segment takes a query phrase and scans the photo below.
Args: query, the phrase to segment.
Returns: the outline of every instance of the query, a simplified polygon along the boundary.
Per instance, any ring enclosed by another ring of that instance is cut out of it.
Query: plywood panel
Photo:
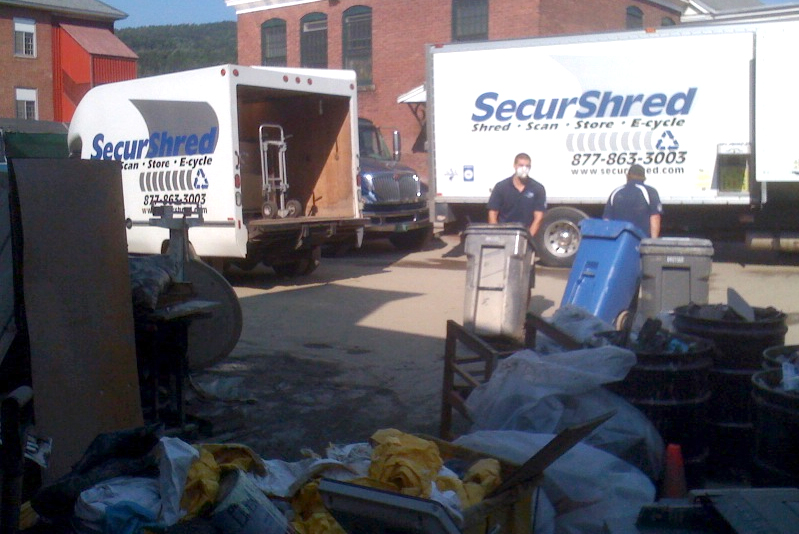
[[[37,435],[53,437],[53,451],[46,479],[51,480],[68,472],[97,434],[142,425],[136,363],[133,318],[119,163],[77,160],[30,159],[11,161],[19,197],[19,210],[23,239],[23,288],[31,351],[31,362]]]
[[[289,198],[297,199],[303,204],[307,213],[315,202],[317,216],[347,218],[356,217],[353,187],[351,137],[349,102],[348,98],[310,94],[284,96],[276,99],[272,92],[264,92],[264,100],[257,100],[255,89],[248,94],[248,100],[239,99],[239,122],[240,150],[245,151],[249,142],[257,139],[258,126],[263,123],[281,124],[287,137],[287,174],[289,186]],[[243,189],[247,189],[245,176],[241,176],[245,182]]]

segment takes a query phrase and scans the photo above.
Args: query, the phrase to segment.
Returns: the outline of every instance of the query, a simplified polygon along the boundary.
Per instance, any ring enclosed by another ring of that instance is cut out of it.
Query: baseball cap
[[[645,170],[640,164],[634,164],[630,166],[628,171],[627,176],[635,176],[645,178],[646,175]]]

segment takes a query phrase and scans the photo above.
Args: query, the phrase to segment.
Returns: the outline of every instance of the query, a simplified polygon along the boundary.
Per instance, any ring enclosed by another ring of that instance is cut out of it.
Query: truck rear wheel
[[[307,254],[303,257],[289,261],[272,265],[273,269],[278,276],[292,278],[308,275],[315,271],[320,263],[321,253],[321,247],[315,247],[307,252]]]
[[[535,238],[536,254],[540,260],[541,264],[552,267],[571,267],[581,240],[579,222],[589,216],[583,212],[573,208],[559,207],[546,211],[541,227]]]

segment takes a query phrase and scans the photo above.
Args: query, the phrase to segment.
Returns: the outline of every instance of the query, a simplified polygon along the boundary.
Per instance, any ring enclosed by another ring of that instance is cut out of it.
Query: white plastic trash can
[[[465,231],[465,252],[467,256],[467,271],[464,310],[464,327],[479,336],[512,338],[521,341],[524,337],[525,317],[529,303],[533,257],[533,243],[527,228],[520,224],[470,224]]]

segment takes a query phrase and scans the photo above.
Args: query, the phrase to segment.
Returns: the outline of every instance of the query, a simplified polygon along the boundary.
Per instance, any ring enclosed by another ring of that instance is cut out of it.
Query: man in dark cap
[[[645,170],[641,165],[633,164],[628,171],[626,184],[615,189],[610,195],[606,204],[603,215],[604,219],[620,220],[630,222],[642,230],[648,237],[657,238],[660,234],[661,220],[663,209],[657,190],[650,186],[644,184],[645,178]]]

